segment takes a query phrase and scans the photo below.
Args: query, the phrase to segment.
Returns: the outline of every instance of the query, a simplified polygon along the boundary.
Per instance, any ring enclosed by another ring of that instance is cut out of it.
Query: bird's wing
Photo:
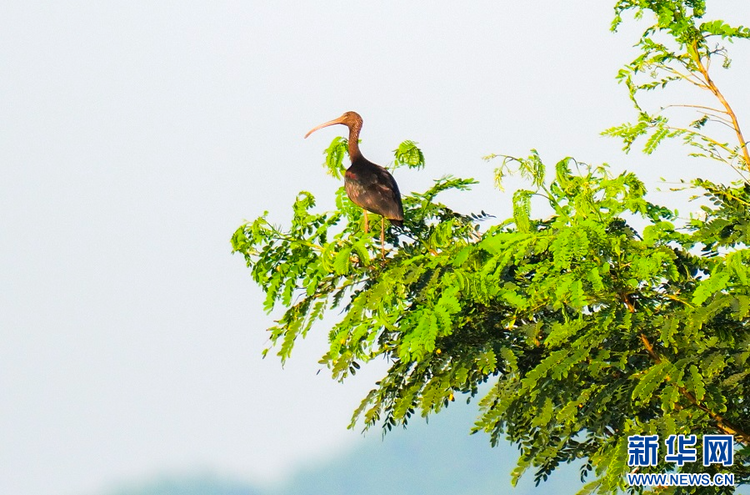
[[[376,165],[372,176],[373,180],[364,185],[367,193],[361,195],[358,199],[362,202],[361,206],[373,212],[392,220],[403,220],[403,209],[400,192],[397,183],[391,174],[386,169]]]

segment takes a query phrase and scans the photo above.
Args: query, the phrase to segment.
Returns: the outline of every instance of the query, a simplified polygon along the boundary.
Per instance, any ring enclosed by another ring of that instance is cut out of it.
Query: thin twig
[[[694,108],[703,110],[707,110],[720,113],[728,113],[725,111],[720,109],[716,109],[711,107],[699,105],[685,104],[671,104],[673,105],[668,105],[663,108],[666,108],[677,107]]]

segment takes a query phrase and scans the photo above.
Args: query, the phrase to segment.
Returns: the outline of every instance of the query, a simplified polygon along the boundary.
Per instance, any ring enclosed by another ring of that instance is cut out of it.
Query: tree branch
[[[743,431],[727,422],[721,415],[712,411],[707,407],[699,402],[693,394],[688,391],[685,387],[674,384],[684,397],[696,407],[705,412],[716,422],[716,427],[724,433],[733,435],[737,440],[745,445],[750,445],[750,434]],[[640,336],[646,350],[657,365],[662,361],[645,334],[641,333]],[[670,382],[670,377],[667,375],[666,379]]]
[[[710,76],[707,68],[704,64],[701,56],[698,50],[696,40],[690,48],[689,52],[704,80],[707,87],[716,97],[725,109],[730,118],[740,146],[742,150],[743,161],[746,169],[750,172],[750,152],[748,151],[747,144],[740,127],[738,119],[730,105]]]

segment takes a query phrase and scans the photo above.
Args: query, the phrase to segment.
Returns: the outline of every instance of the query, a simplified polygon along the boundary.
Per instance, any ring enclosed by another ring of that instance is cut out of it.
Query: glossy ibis
[[[324,123],[315,127],[306,134],[305,138],[319,129],[336,124],[346,125],[349,130],[348,149],[351,162],[351,166],[346,170],[344,178],[346,192],[351,201],[364,209],[365,225],[365,232],[369,231],[368,211],[379,215],[390,220],[393,225],[402,226],[404,217],[400,193],[396,182],[392,175],[384,168],[367,160],[361,153],[358,145],[359,135],[363,121],[360,115],[350,110],[338,118]],[[384,222],[381,220],[381,250],[384,243]]]

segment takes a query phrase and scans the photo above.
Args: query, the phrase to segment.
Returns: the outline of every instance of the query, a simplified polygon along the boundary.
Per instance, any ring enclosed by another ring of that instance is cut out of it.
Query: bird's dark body
[[[397,183],[391,174],[385,169],[362,158],[354,160],[351,166],[345,172],[345,189],[349,198],[357,205],[371,212],[382,216],[390,220],[392,224],[399,226],[403,225],[403,208]]]

